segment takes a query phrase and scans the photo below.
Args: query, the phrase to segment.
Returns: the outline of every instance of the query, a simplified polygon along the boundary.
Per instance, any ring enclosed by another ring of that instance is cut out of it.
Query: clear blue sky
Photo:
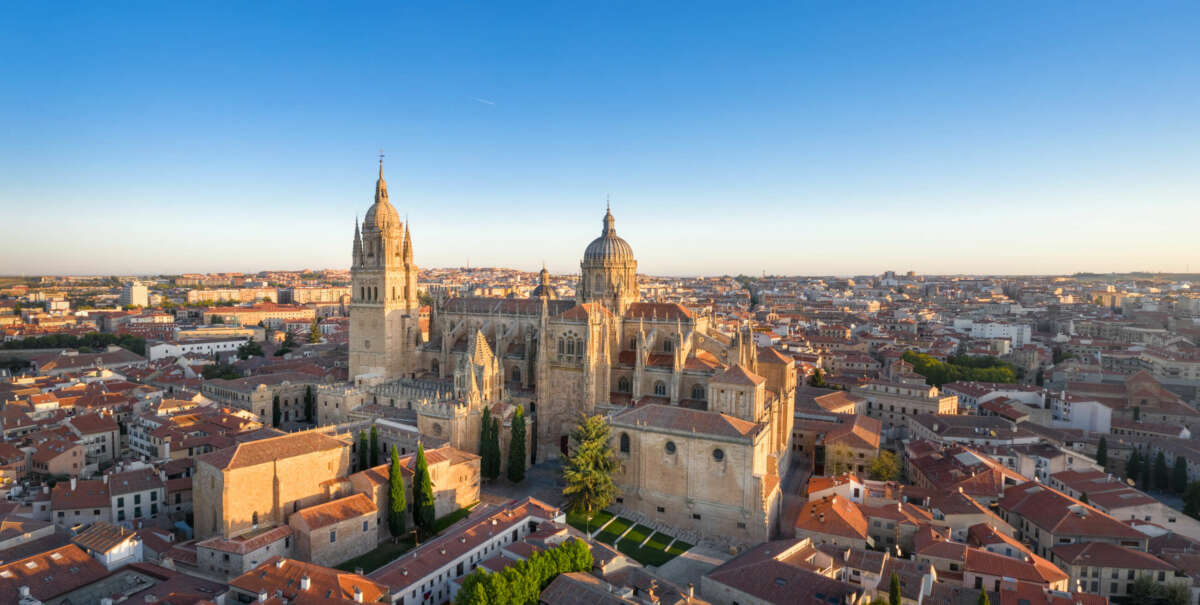
[[[93,3],[12,3],[0,22],[0,273],[117,273],[348,267],[354,217],[369,207],[380,146],[394,206],[412,218],[417,263],[427,266],[487,265],[575,272],[584,247],[599,231],[605,196],[611,194],[618,232],[633,245],[643,272],[655,274],[936,272],[1025,273],[1126,270],[1200,271],[1200,3],[1063,2],[829,3],[666,2],[408,3]]]

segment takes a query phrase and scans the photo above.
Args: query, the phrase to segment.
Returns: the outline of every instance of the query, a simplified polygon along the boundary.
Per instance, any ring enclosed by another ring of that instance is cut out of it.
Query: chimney
[[[106,474],[102,477],[104,485],[105,484],[107,484],[109,479],[109,475],[107,474]]]
[[[23,598],[30,598],[30,588],[24,585],[19,587],[19,596]]]
[[[107,597],[100,599],[99,603],[101,604],[99,605],[113,605],[113,599],[108,597]]]
[[[824,521],[825,514],[823,512],[819,514],[819,523],[823,523]]]
[[[300,582],[300,590],[305,591],[309,589],[311,581],[309,576],[306,574],[301,577]]]
[[[284,566],[285,561],[282,557],[278,559],[274,562],[276,569],[281,568]]]
[[[73,476],[70,480],[70,485],[71,491],[75,491],[77,487],[77,478]]]
[[[362,590],[357,586],[354,587],[353,598],[354,602],[359,603],[364,603],[364,596]]]
[[[261,589],[258,594],[258,602],[263,603],[267,601],[269,597],[269,592],[265,589]]]
[[[361,567],[356,567],[354,573],[357,575],[363,575],[363,568]]]
[[[693,598],[694,598],[694,584],[692,583],[688,583],[687,588],[687,597],[689,600]]]

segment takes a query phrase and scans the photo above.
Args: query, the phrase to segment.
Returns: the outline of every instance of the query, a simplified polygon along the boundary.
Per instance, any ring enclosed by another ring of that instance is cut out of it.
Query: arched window
[[[660,381],[656,381],[654,384],[654,394],[657,396],[666,396],[666,386],[664,382]]]
[[[366,299],[366,293],[365,286],[360,286],[360,297],[361,301]]]
[[[436,375],[440,375],[439,371],[440,365],[438,360],[435,359],[431,361],[431,372]]]
[[[623,376],[618,379],[618,392],[625,393],[631,392],[631,384],[629,378]]]
[[[577,339],[575,344],[576,356],[578,358],[582,358],[584,353],[584,343],[582,339]]]
[[[254,528],[258,528],[259,519],[257,511],[256,511],[252,513],[252,525]]]
[[[565,338],[560,337],[558,341],[558,354],[561,359],[565,354]]]
[[[627,433],[623,433],[620,435],[619,450],[622,453],[629,453],[630,449],[630,439]]]
[[[673,352],[673,341],[669,339],[664,341],[664,350],[667,354]]]
[[[691,395],[692,399],[699,400],[704,400],[706,397],[706,390],[704,386],[700,384],[697,384],[692,387]]]

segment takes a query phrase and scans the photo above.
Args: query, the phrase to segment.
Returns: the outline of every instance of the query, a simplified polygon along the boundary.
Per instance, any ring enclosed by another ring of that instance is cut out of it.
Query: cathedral
[[[618,481],[624,508],[682,527],[728,526],[732,541],[763,540],[778,508],[780,476],[787,466],[796,382],[794,361],[771,349],[757,347],[747,325],[727,332],[715,329],[710,316],[676,303],[642,302],[633,248],[618,234],[611,210],[603,215],[600,235],[584,248],[574,300],[556,298],[544,267],[530,298],[449,297],[423,309],[419,303],[412,234],[389,201],[381,164],[373,202],[354,234],[349,354],[350,378],[360,384],[372,384],[372,402],[416,411],[419,433],[444,439],[457,448],[477,453],[482,409],[486,407],[506,425],[519,405],[532,422],[527,449],[534,462],[566,455],[569,434],[583,415],[605,414],[614,428],[614,449],[624,461]]]

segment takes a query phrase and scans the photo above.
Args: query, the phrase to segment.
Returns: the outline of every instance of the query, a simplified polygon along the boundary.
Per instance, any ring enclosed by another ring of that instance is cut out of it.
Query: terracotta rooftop
[[[762,427],[758,424],[716,412],[700,411],[682,407],[658,404],[648,404],[625,410],[612,417],[611,424],[615,427],[623,426],[646,430],[656,429],[697,434],[736,440],[752,439]]]
[[[201,456],[197,459],[223,470],[247,467],[318,451],[323,451],[346,447],[343,442],[335,438],[316,431],[307,431],[242,443],[235,446]]]
[[[310,530],[314,530],[347,520],[376,513],[377,509],[374,503],[365,495],[360,493],[309,507],[296,512]]]

